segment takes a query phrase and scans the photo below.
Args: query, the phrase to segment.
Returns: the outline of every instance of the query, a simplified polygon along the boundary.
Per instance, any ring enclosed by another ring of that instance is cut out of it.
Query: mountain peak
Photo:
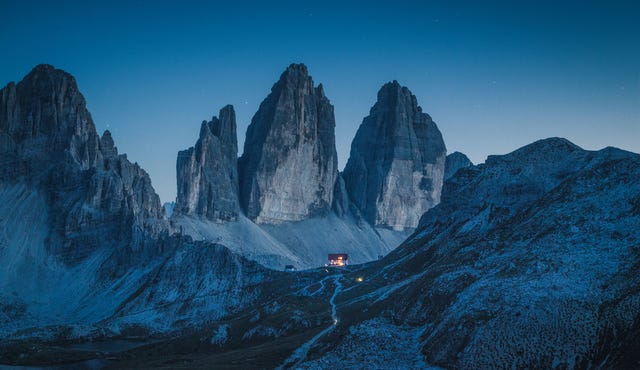
[[[467,156],[460,152],[456,151],[446,156],[444,180],[446,180],[450,178],[461,168],[472,166],[473,164]]]
[[[292,63],[287,67],[283,73],[283,76],[295,75],[299,75],[308,76],[308,69],[306,65],[302,63]]]
[[[226,143],[232,145],[233,156],[237,155],[237,149],[236,116],[234,107],[229,104],[220,109],[217,120],[214,116],[212,120],[210,128],[213,134]]]
[[[560,148],[564,148],[568,150],[581,150],[583,149],[565,138],[557,137],[552,137],[544,139],[538,140],[530,144],[523,147],[522,149],[528,148],[531,149]]]
[[[72,88],[77,91],[78,90],[75,78],[70,74],[64,70],[58,69],[51,65],[47,64],[39,64],[32,69],[24,78],[20,84],[37,85],[41,87],[43,83],[50,83],[55,86],[65,82]]]
[[[254,116],[247,130],[243,154],[239,162],[241,202],[249,218],[259,223],[277,223],[291,221],[300,221],[329,210],[333,200],[333,191],[337,174],[337,156],[335,146],[335,121],[333,108],[321,87],[315,87],[305,64],[291,64],[284,72]]]
[[[486,163],[492,163],[496,161],[506,160],[511,161],[520,161],[524,159],[544,161],[563,160],[567,156],[575,153],[584,152],[584,150],[575,144],[564,138],[556,137],[549,137],[551,138],[542,139],[534,142],[505,155],[490,155],[487,159]]]
[[[235,111],[233,105],[229,104],[226,105],[220,109],[219,115],[220,117],[225,116],[231,115],[235,116]]]
[[[393,80],[384,84],[379,90],[378,93],[378,98],[379,100],[381,96],[386,96],[392,94],[398,94],[402,92],[405,90],[409,92],[410,95],[410,92],[407,87],[402,86],[397,80]]]
[[[85,99],[79,90],[74,77],[68,73],[47,64],[40,64],[35,67],[17,84],[11,83],[0,91],[0,96],[11,96],[11,99],[4,99],[0,111],[17,113],[0,118],[0,130],[12,137],[12,146],[27,143],[32,149],[26,155],[36,163],[35,159],[39,157],[41,165],[46,166],[53,156],[60,156],[67,152],[79,163],[86,168],[92,166],[98,158],[97,151],[97,137],[91,116],[86,107]],[[16,148],[14,147],[8,152],[14,152]],[[37,141],[38,145],[31,144]]]
[[[109,130],[105,130],[100,140],[100,149],[104,156],[108,158],[112,158],[117,156],[117,148],[116,148],[111,134]]]
[[[372,109],[372,110],[376,108],[381,109],[396,110],[401,109],[405,106],[414,111],[418,112],[422,112],[422,108],[418,106],[417,99],[407,87],[400,84],[397,80],[393,80],[393,81],[385,83],[378,92],[376,105]]]
[[[404,87],[396,80],[394,80],[386,83],[381,87],[380,91],[385,90],[400,90]]]
[[[397,229],[416,228],[422,213],[439,203],[444,171],[446,150],[440,131],[429,115],[425,114],[418,105],[416,97],[407,89],[394,80],[383,85],[378,93],[378,100],[371,109],[369,116],[365,117],[352,142],[350,157],[345,168],[343,176],[350,198],[371,224]]]
[[[555,154],[561,155],[584,151],[585,150],[581,148],[567,139],[559,137],[549,137],[551,138],[542,139],[534,142],[521,148],[507,155],[518,157],[525,155],[532,155],[551,156]]]
[[[37,64],[32,70],[29,74],[29,75],[34,74],[43,74],[53,73],[56,71],[60,71],[64,72],[64,71],[56,69],[53,65],[47,64]]]
[[[216,222],[236,221],[239,213],[238,193],[237,158],[237,141],[235,112],[232,105],[226,105],[220,111],[218,117],[214,116],[210,122],[203,121],[201,125],[200,134],[195,146],[179,152],[176,165],[178,190],[175,210],[175,214],[182,214],[197,215]]]
[[[313,86],[313,81],[310,75],[307,68],[304,64],[300,63],[300,64],[290,64],[281,75],[278,81],[273,85],[272,91],[292,90],[309,88]]]

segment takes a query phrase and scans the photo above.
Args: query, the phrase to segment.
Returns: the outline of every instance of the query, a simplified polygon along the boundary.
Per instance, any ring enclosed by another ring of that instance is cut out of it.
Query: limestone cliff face
[[[400,229],[416,227],[422,214],[439,202],[443,180],[446,153],[446,149],[440,132],[430,116],[424,113],[417,103],[416,97],[405,87],[394,81],[383,86],[378,93],[378,100],[360,126],[352,143],[350,157],[343,173],[346,187],[351,200],[360,210],[365,218],[374,225]]]
[[[448,155],[447,155],[445,163],[444,180],[451,178],[459,169],[472,166],[473,164],[466,155],[460,152],[454,152]]]
[[[337,156],[335,146],[335,121],[333,107],[325,95],[322,86],[315,87],[305,65],[292,63],[283,73],[269,95],[261,104],[248,129],[243,154],[239,161],[240,185],[240,201],[248,217],[258,223],[266,223],[270,224],[288,221],[299,221],[329,211],[333,203],[333,193],[337,175]]]
[[[99,150],[99,139],[89,113],[86,109],[84,97],[79,93],[74,77],[49,65],[38,65],[18,84],[10,83],[0,91],[0,150],[4,164],[12,164],[4,167],[3,178],[14,178],[27,175],[36,176],[43,174],[42,169],[50,167],[56,162],[52,159],[65,158],[73,162],[81,169],[87,169],[100,163],[101,156]]]
[[[230,104],[220,110],[219,117],[215,117],[209,122],[203,121],[200,132],[200,136],[195,146],[183,151],[179,152],[177,162],[177,201],[175,209],[176,214],[197,215],[216,222],[231,221],[237,221],[239,212],[237,160],[237,141],[235,111]]]
[[[168,225],[158,197],[146,172],[126,159],[126,155],[118,155],[111,136],[107,130],[101,139],[96,132],[91,116],[72,76],[49,65],[38,65],[18,84],[10,83],[0,91],[0,178],[3,183],[26,183],[39,189],[47,196],[51,215],[51,232],[47,239],[48,247],[63,256],[67,263],[84,258],[97,248],[108,245],[130,248],[142,248],[147,237],[156,237],[168,231]]]

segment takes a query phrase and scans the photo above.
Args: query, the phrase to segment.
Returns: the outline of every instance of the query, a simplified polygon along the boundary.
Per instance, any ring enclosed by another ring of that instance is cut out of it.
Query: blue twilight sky
[[[177,152],[195,144],[202,119],[210,119],[224,104],[233,104],[237,112],[240,152],[250,119],[286,66],[293,62],[305,62],[316,83],[322,82],[335,109],[337,146],[340,169],[345,165],[353,135],[375,101],[377,91],[383,83],[395,79],[410,88],[423,108],[438,123],[449,152],[464,151],[475,163],[483,162],[488,154],[503,154],[538,139],[553,136],[565,137],[586,149],[599,149],[610,145],[640,153],[640,1],[399,1],[171,1],[66,1],[0,0],[0,85],[19,80],[37,64],[46,62],[74,74],[85,97],[99,132],[109,128],[119,149],[147,170],[163,202],[175,199],[175,163]]]

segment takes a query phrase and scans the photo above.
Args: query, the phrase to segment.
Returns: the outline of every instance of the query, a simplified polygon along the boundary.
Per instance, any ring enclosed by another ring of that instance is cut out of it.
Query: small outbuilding
[[[337,267],[346,266],[347,264],[348,258],[348,254],[344,253],[338,253],[334,254],[328,254],[329,266],[339,266]]]

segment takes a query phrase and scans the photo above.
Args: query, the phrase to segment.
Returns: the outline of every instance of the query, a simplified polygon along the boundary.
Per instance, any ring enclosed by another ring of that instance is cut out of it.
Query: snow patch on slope
[[[45,197],[42,193],[23,184],[7,185],[0,185],[0,258],[3,262],[0,271],[0,332],[8,333],[27,328],[48,325],[85,325],[97,321],[113,310],[118,305],[112,297],[99,299],[105,292],[96,288],[97,271],[109,255],[108,251],[98,252],[75,266],[67,266],[48,251],[45,242],[49,232],[49,213]]]
[[[357,264],[379,259],[378,256],[384,256],[397,246],[396,241],[403,240],[408,236],[409,232],[400,231],[396,232],[386,229],[375,229],[365,222],[356,220],[350,217],[341,218],[332,213],[324,217],[314,218],[298,222],[285,223],[278,225],[263,225],[264,229],[285,245],[305,263],[304,268],[310,268],[320,266],[327,263],[327,253],[347,253],[349,257],[349,264]],[[384,230],[380,234],[378,230]]]
[[[237,222],[216,223],[205,219],[192,216],[181,215],[170,219],[177,231],[190,236],[195,240],[205,240],[224,245],[234,252],[272,268],[280,270],[289,263],[300,267],[303,263],[299,258],[275,238],[243,215],[239,215]]]
[[[111,245],[107,242],[76,265],[65,264],[57,255],[48,250],[46,240],[50,233],[50,214],[46,197],[39,191],[21,182],[20,184],[0,184],[0,287],[0,338],[52,338],[60,333],[70,338],[87,336],[98,330],[117,334],[132,326],[144,328],[152,332],[166,332],[183,327],[212,321],[252,301],[260,291],[258,285],[264,278],[264,269],[228,251],[224,246],[207,243],[181,243],[176,250],[169,250],[156,256],[145,257],[144,263],[118,266],[123,268],[121,273],[113,265],[118,253],[133,253],[120,246]],[[159,243],[149,248],[162,248]]]
[[[223,244],[233,251],[268,267],[279,270],[290,264],[299,269],[313,268],[326,264],[328,253],[349,253],[349,264],[356,264],[375,260],[391,251],[410,235],[410,231],[395,231],[383,228],[373,228],[368,223],[349,217],[341,218],[331,213],[323,217],[318,217],[296,222],[288,222],[275,225],[257,225],[241,214],[237,222],[217,223],[203,219],[189,216],[179,216],[171,219],[176,230],[192,237],[197,240],[206,240]]]

